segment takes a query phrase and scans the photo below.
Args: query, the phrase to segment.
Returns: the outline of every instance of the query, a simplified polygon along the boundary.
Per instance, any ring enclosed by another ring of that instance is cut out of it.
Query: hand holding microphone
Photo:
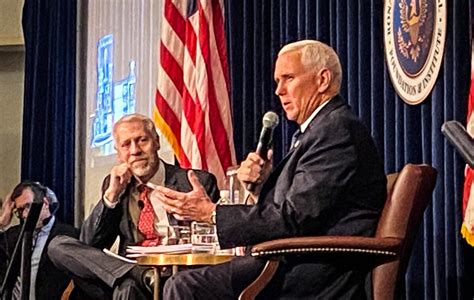
[[[267,160],[273,155],[270,149],[272,140],[273,131],[279,122],[279,118],[277,114],[273,112],[267,112],[264,116],[262,121],[263,125],[257,147],[256,152],[249,154],[244,162],[242,162],[237,174],[239,180],[246,183],[246,189],[251,192],[255,192],[256,184],[261,183],[265,178],[261,178],[269,175],[265,171]]]

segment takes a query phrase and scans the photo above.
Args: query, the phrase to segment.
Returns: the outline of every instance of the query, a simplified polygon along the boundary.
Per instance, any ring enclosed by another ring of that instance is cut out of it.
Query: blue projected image
[[[99,39],[97,47],[97,84],[96,105],[95,113],[90,117],[93,118],[91,144],[91,148],[100,148],[100,155],[108,155],[113,153],[113,145],[112,128],[115,121],[119,119],[124,115],[136,112],[136,97],[135,93],[136,77],[135,72],[136,64],[134,60],[129,61],[129,73],[127,78],[113,82],[113,35],[109,34]]]

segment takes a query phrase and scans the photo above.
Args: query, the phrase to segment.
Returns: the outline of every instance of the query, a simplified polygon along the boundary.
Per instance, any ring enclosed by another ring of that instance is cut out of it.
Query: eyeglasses
[[[31,206],[31,203],[26,203],[24,207],[18,208],[15,207],[13,210],[13,214],[14,213],[16,217],[21,218],[22,218],[24,212],[26,211],[28,213]]]

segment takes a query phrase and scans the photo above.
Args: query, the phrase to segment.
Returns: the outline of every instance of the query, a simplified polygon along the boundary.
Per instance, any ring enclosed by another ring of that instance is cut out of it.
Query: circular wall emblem
[[[436,81],[442,62],[446,33],[446,17],[447,13],[446,0],[385,0],[384,9],[384,34],[385,54],[391,80],[398,95],[408,104],[417,104],[423,101],[430,93]]]

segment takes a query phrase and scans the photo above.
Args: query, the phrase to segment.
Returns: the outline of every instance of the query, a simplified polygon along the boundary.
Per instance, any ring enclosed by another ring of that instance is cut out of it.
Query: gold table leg
[[[155,300],[159,300],[159,292],[160,280],[160,276],[159,272],[158,267],[153,267],[154,273],[155,281],[153,289],[153,299]]]
[[[176,275],[174,274],[178,273],[179,270],[178,265],[173,265],[172,268],[172,275]]]

